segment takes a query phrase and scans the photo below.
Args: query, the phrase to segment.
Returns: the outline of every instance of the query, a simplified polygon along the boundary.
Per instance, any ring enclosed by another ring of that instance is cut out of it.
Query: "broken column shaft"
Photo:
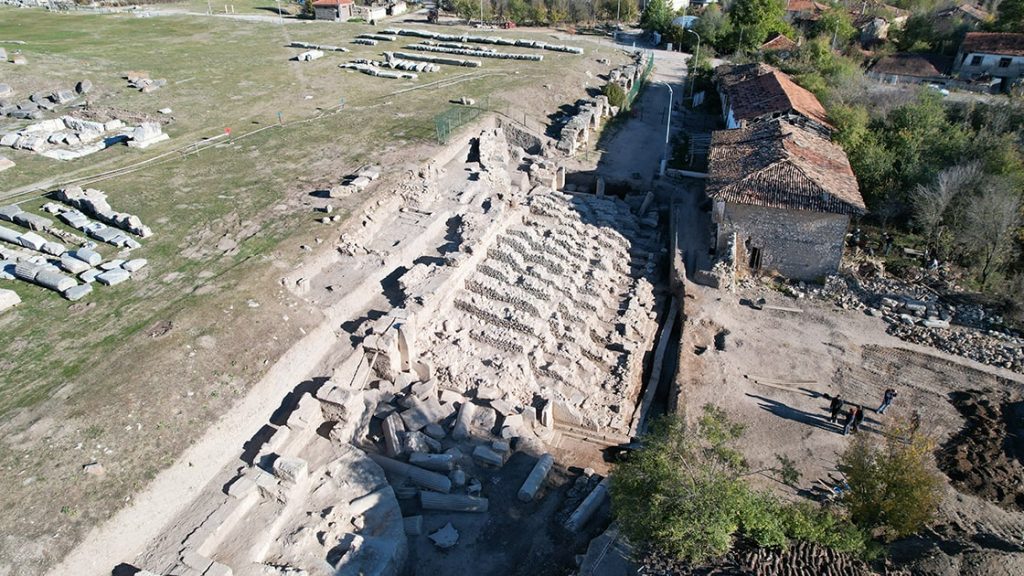
[[[464,440],[468,438],[470,429],[476,406],[471,402],[465,401],[460,408],[452,433],[452,437],[456,440]]]
[[[565,525],[568,530],[572,532],[577,532],[583,527],[600,507],[603,503],[607,496],[608,477],[605,477],[587,496],[567,520]]]
[[[402,453],[403,448],[399,433],[405,431],[404,423],[398,413],[393,412],[384,419],[382,426],[387,456],[394,457]]]
[[[410,464],[424,468],[428,470],[445,472],[453,470],[455,466],[455,456],[451,454],[431,454],[420,452],[413,452],[409,458]]]
[[[552,454],[543,454],[535,465],[520,489],[518,493],[519,500],[523,502],[528,502],[532,501],[545,479],[553,464],[554,460]]]
[[[406,476],[415,484],[424,488],[447,494],[451,488],[451,480],[444,475],[433,472],[380,455],[374,454],[368,454],[371,459],[387,472]]]
[[[487,512],[489,503],[487,499],[478,497],[458,495],[442,494],[432,492],[420,491],[420,497],[421,505],[424,509],[460,512]]]

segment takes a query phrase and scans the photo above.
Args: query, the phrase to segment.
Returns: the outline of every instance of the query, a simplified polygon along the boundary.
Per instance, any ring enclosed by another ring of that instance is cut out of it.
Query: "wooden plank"
[[[761,307],[764,309],[768,309],[782,311],[797,313],[803,313],[802,309],[786,307],[773,305],[768,305],[766,304]]]

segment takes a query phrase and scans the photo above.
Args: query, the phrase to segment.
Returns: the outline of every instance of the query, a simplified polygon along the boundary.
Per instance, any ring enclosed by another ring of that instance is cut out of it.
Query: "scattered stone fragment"
[[[21,303],[21,300],[17,293],[11,290],[5,289],[0,289],[0,312],[5,311]]]
[[[432,423],[423,428],[423,432],[428,436],[436,440],[442,440],[446,435],[444,428],[440,425],[436,423]]]
[[[123,269],[131,273],[137,272],[143,268],[148,264],[148,260],[141,258],[125,261],[121,266]]]
[[[273,469],[275,476],[285,482],[292,483],[296,483],[300,482],[306,478],[308,471],[308,466],[305,460],[298,458],[281,456],[274,462]]]
[[[477,446],[473,451],[472,455],[474,459],[481,464],[494,467],[500,467],[504,464],[504,460],[502,456],[489,448],[485,446]]]
[[[489,501],[485,498],[470,496],[446,494],[440,494],[435,492],[425,491],[420,491],[420,502],[422,507],[427,510],[438,510],[460,512],[487,512],[489,505]],[[479,481],[474,480],[478,486]]]
[[[403,520],[405,534],[411,536],[418,536],[422,534],[423,528],[423,517],[420,515],[403,517]]]
[[[460,535],[450,522],[441,529],[435,532],[429,536],[436,546],[442,549],[447,549],[453,547],[457,542]]]
[[[81,299],[92,292],[92,286],[88,283],[83,283],[64,290],[63,295],[68,301],[76,301]]]
[[[122,283],[130,278],[130,273],[122,269],[113,269],[101,273],[96,276],[95,279],[102,284],[112,286]]]
[[[239,477],[228,486],[227,494],[232,497],[238,499],[243,498],[256,489],[256,485],[252,478],[246,475],[244,475]]]
[[[105,476],[105,471],[102,465],[97,462],[93,462],[83,466],[83,471],[87,474],[95,476]]]

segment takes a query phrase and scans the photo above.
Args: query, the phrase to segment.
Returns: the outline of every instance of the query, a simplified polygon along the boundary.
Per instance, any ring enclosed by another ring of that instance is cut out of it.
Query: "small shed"
[[[353,16],[353,8],[354,4],[353,0],[319,0],[313,3],[316,20],[341,21],[346,21]]]

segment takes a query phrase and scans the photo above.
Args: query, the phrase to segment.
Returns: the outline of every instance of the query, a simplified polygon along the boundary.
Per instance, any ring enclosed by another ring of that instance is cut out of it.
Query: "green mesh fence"
[[[456,132],[459,128],[477,119],[481,114],[489,109],[489,99],[484,99],[482,102],[471,105],[460,105],[451,107],[434,118],[437,140],[439,144],[446,144],[449,140],[452,134]]]
[[[627,106],[632,104],[644,84],[647,80],[654,66],[654,59],[652,51],[645,51],[644,56],[646,64],[640,77],[633,85],[628,93],[626,98]]]

